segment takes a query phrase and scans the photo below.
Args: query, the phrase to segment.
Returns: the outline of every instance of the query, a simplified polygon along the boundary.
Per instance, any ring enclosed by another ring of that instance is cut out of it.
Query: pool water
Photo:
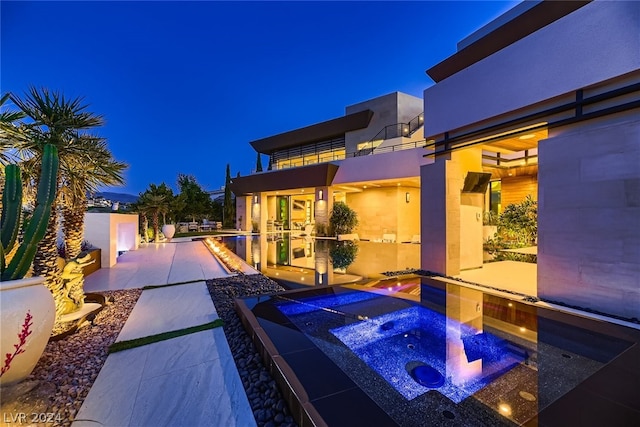
[[[495,377],[508,370],[523,361],[526,350],[486,332],[480,332],[471,328],[463,328],[464,332],[461,342],[455,343],[463,349],[468,367],[478,361],[479,368],[475,374],[461,377],[458,373],[447,369],[447,321],[446,316],[424,307],[413,307],[384,315],[376,318],[334,329],[330,331],[370,367],[379,374],[405,398],[411,400],[433,389],[457,403],[484,387]],[[426,386],[417,381],[412,373],[419,366],[429,366],[439,373],[444,381],[423,381]],[[459,328],[464,326],[457,324],[449,327]]]
[[[362,241],[358,242],[341,242],[326,240],[318,240],[314,238],[286,233],[276,235],[230,236],[221,238],[224,244],[247,263],[265,275],[281,283],[288,288],[354,283],[368,278],[379,277],[382,272],[403,270],[411,268],[416,269],[420,267],[420,245],[408,243],[389,243]]]
[[[560,313],[429,278],[414,277],[420,296],[410,298],[356,285],[313,288],[242,300],[238,305],[246,326],[251,324],[253,340],[271,359],[268,365],[276,378],[282,377],[280,387],[303,387],[289,393],[291,399],[297,397],[303,415],[309,404],[328,425],[422,426],[427,425],[523,425],[537,420],[542,411],[562,404],[562,398],[598,372],[603,372],[608,363],[633,345],[639,334],[626,329],[611,336],[600,323]]]

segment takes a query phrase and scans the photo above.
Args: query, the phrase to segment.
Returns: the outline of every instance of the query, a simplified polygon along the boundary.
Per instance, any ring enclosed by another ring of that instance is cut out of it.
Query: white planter
[[[0,349],[2,372],[0,379],[0,385],[4,386],[24,380],[32,371],[40,358],[51,335],[55,319],[55,304],[53,296],[49,290],[44,284],[44,278],[40,277],[31,278],[0,282]],[[7,355],[11,355],[9,362]]]
[[[176,229],[174,224],[167,224],[163,225],[161,230],[167,240],[171,240],[175,234]]]

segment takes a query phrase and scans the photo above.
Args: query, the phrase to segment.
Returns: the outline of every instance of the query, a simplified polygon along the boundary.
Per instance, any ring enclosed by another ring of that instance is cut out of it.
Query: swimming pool
[[[408,243],[389,243],[362,241],[358,242],[337,242],[333,240],[322,240],[286,232],[271,235],[235,236],[222,237],[223,243],[246,262],[267,276],[277,280],[290,288],[305,286],[330,285],[353,283],[366,279],[380,277],[382,272],[420,268],[420,245]]]
[[[314,288],[236,301],[238,309],[272,374],[279,382],[299,423],[319,419],[329,425],[370,426],[400,425],[405,426],[442,425],[521,425],[535,423],[561,411],[574,410],[566,397],[579,394],[582,386],[607,371],[607,381],[614,383],[622,381],[620,373],[610,367],[612,361],[632,347],[637,351],[638,331],[561,313],[429,278],[414,277],[421,294],[416,298],[353,285]]]

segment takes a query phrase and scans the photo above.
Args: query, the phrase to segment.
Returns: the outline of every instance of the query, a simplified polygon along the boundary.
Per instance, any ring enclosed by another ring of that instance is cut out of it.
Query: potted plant
[[[164,235],[167,240],[171,240],[174,236],[176,231],[175,224],[171,223],[167,223],[162,226],[161,230],[163,235]]]
[[[22,207],[22,185],[20,168],[15,165],[6,165],[5,170],[5,186],[2,197],[2,212],[0,222],[0,347],[2,358],[2,365],[0,373],[0,386],[20,382],[30,374],[42,354],[51,334],[55,319],[55,304],[53,296],[45,285],[42,277],[26,277],[35,256],[38,244],[46,232],[56,192],[58,165],[57,149],[52,145],[46,145],[42,157],[41,176],[38,188],[35,210],[24,232],[21,244],[17,245]]]
[[[336,202],[332,209],[329,221],[330,234],[335,235],[348,234],[352,232],[358,224],[358,220],[356,212],[343,202]]]

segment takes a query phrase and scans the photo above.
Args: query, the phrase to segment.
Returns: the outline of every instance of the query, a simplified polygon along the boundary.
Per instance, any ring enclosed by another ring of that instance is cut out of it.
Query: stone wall
[[[635,112],[624,117],[612,118],[580,127],[561,129],[539,144],[538,289],[538,294],[541,298],[558,301],[625,317],[640,317],[640,123]]]
[[[357,212],[359,223],[354,232],[359,234],[360,239],[375,240],[381,240],[384,234],[396,234],[396,242],[411,241],[412,236],[420,233],[420,189],[411,187],[379,187],[365,190],[359,193],[347,193],[346,204]],[[409,202],[406,201],[406,193],[409,193]]]

